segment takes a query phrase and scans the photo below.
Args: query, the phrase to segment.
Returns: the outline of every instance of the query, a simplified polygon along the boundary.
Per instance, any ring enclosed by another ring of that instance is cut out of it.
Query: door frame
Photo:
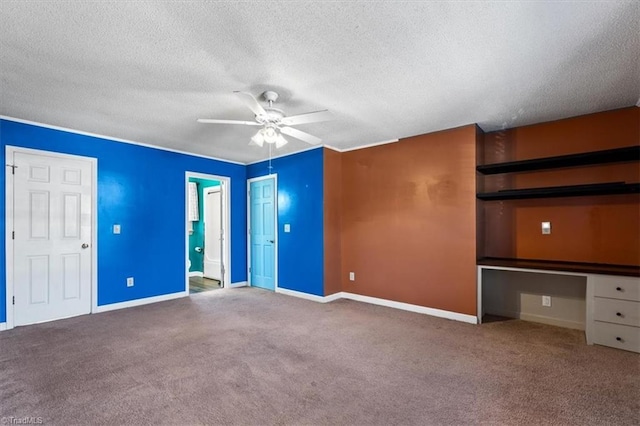
[[[279,266],[278,256],[279,232],[278,225],[278,184],[277,173],[267,175],[253,178],[247,180],[247,285],[252,287],[251,276],[249,269],[251,266],[251,235],[250,231],[251,225],[251,208],[250,187],[251,183],[263,180],[270,179],[274,179],[274,241],[274,292],[278,292],[279,284],[278,264]]]
[[[6,145],[5,150],[5,158],[7,165],[12,162],[14,152],[51,157],[87,161],[91,164],[92,208],[90,245],[92,249],[91,256],[91,293],[90,297],[91,303],[90,313],[95,313],[98,307],[97,302],[97,257],[98,251],[97,216],[98,212],[97,205],[97,184],[98,158],[28,148]],[[14,310],[13,306],[14,286],[14,249],[11,234],[14,229],[14,207],[13,203],[14,189],[14,179],[9,167],[5,167],[5,250],[6,256],[5,265],[6,275],[5,280],[6,292],[6,329],[14,329]]]
[[[222,284],[223,289],[231,287],[231,195],[231,178],[227,176],[209,174],[187,171],[185,173],[185,196],[184,200],[185,218],[184,224],[185,246],[185,291],[187,296],[189,296],[189,236],[188,209],[188,202],[189,190],[188,188],[189,178],[193,178],[219,181],[224,187],[222,200],[225,206],[225,216],[223,225],[225,230],[222,259],[225,270],[223,277],[224,281]],[[198,201],[204,203],[204,199]]]

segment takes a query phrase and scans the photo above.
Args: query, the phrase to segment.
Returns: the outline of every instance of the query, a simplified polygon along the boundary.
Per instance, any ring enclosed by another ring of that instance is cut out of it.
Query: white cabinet
[[[598,344],[636,352],[640,352],[640,278],[591,274],[587,278],[587,343],[592,344]]]

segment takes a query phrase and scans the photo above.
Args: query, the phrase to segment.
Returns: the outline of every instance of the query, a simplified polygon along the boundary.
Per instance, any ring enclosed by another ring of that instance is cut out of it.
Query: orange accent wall
[[[342,166],[340,153],[323,147],[324,195],[323,193],[324,206],[324,295],[330,295],[341,291],[341,259],[342,255],[341,248],[341,227],[342,205]]]
[[[478,128],[474,125],[405,139],[395,143],[342,153],[342,222],[342,291],[472,315],[476,314],[476,183],[475,171]],[[349,272],[355,272],[356,281],[348,280]]]
[[[484,219],[484,229],[480,229],[479,239],[483,241],[483,249],[478,251],[480,256],[615,264],[624,265],[640,265],[640,194],[627,195],[482,202],[479,206],[479,213]],[[632,107],[485,134],[483,146],[477,150],[482,153],[479,163],[485,164],[609,149],[640,144],[640,108]],[[587,166],[545,171],[486,176],[479,179],[479,190],[496,191],[502,189],[553,186],[622,181],[630,183],[640,181],[640,163],[631,162],[596,166]],[[542,235],[540,229],[541,221],[552,221],[552,235]]]

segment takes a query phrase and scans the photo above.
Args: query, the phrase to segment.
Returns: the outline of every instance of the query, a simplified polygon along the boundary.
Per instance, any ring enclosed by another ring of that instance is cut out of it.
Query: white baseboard
[[[473,324],[478,324],[477,317],[473,315],[464,314],[448,311],[384,299],[361,295],[352,293],[344,292],[335,293],[327,296],[318,296],[291,290],[281,288],[277,288],[275,292],[287,295],[301,298],[322,303],[326,303],[341,299],[345,299],[398,309],[463,322]]]
[[[233,288],[246,287],[248,286],[248,282],[247,281],[243,281],[241,282],[231,283],[226,286],[229,288]]]
[[[203,272],[199,271],[190,271],[188,274],[189,277],[203,277]]]
[[[581,322],[557,318],[534,314],[512,311],[505,310],[489,307],[485,307],[484,314],[490,314],[509,318],[520,319],[524,321],[534,322],[566,328],[585,331],[585,323]]]
[[[0,322],[0,331],[3,331],[7,329],[7,325],[6,322],[2,322],[1,324]]]
[[[129,301],[98,306],[92,313],[98,313],[138,306],[170,300],[188,296],[188,292],[184,291],[163,295],[138,299],[133,300]]]
[[[477,324],[477,317],[473,315],[463,314],[455,312],[443,310],[405,303],[367,296],[345,292],[342,293],[342,298],[362,302],[398,309],[448,319],[473,324]]]
[[[326,303],[328,300],[323,296],[319,296],[287,289],[279,287],[275,289],[276,294],[277,293],[300,298],[317,302],[322,303]]]
[[[322,302],[326,303],[330,302],[343,298],[344,293],[343,292],[339,292],[330,295],[324,296],[324,301]]]

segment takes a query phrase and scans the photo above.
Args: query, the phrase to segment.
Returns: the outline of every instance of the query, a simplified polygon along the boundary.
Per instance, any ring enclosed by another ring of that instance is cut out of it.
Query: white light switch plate
[[[551,222],[542,222],[541,225],[542,234],[544,235],[548,235],[551,234]]]
[[[284,231],[285,233],[289,233],[290,231],[290,224],[284,224]]]
[[[121,226],[118,224],[114,224],[113,227],[113,234],[120,234],[121,232]]]

